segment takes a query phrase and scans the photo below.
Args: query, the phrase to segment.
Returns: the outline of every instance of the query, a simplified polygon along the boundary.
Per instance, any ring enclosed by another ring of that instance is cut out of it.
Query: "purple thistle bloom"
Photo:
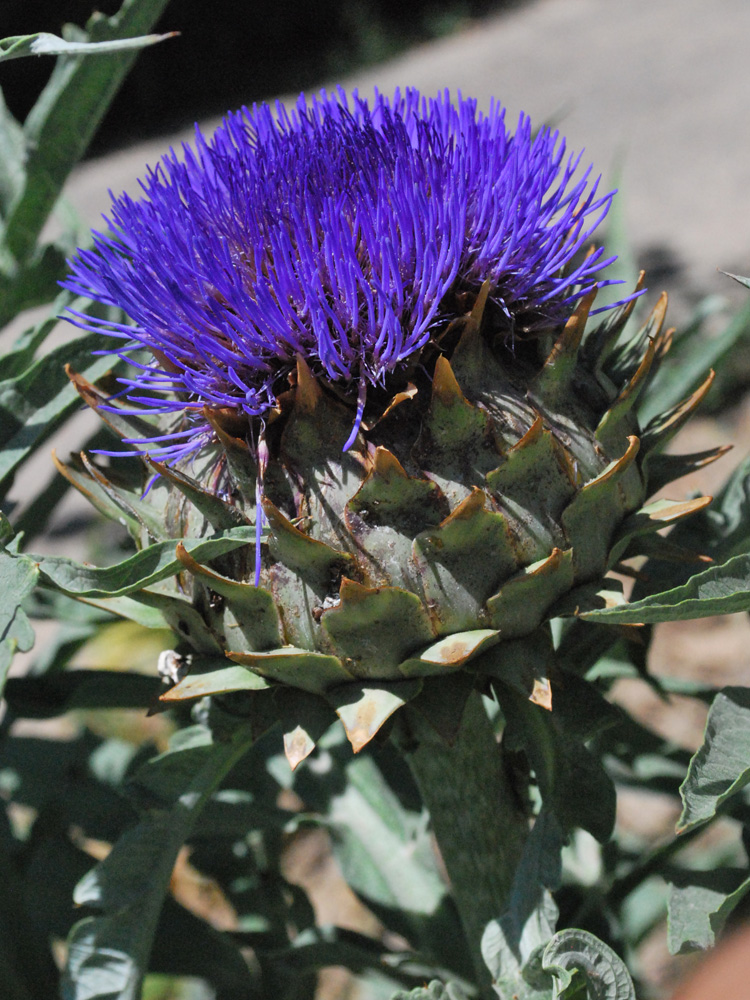
[[[213,436],[200,407],[229,407],[259,418],[273,405],[300,353],[316,375],[349,386],[358,403],[352,442],[361,419],[367,386],[380,386],[427,345],[433,330],[456,315],[458,295],[492,281],[492,300],[506,319],[509,338],[556,326],[567,318],[579,297],[599,283],[595,275],[614,259],[599,249],[573,264],[608,210],[613,193],[600,196],[588,170],[576,177],[581,156],[566,156],[565,142],[546,128],[533,137],[529,119],[522,115],[514,135],[506,129],[503,108],[493,103],[487,116],[478,112],[475,101],[442,95],[428,101],[415,90],[367,101],[339,90],[335,97],[300,98],[292,112],[264,105],[229,115],[208,142],[197,129],[194,149],[184,145],[181,159],[171,150],[142,183],[144,198],[114,198],[108,234],[95,232],[93,249],[78,252],[65,288],[124,310],[135,325],[121,325],[74,312],[74,323],[125,340],[116,355],[142,346],[155,354],[152,363],[138,366],[137,378],[120,379],[129,400],[156,414],[188,414],[188,420],[146,452],[173,460],[198,449]]]

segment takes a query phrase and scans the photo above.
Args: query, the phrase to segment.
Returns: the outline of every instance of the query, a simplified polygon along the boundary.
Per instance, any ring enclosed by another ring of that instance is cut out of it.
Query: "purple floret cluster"
[[[475,291],[489,278],[494,302],[506,319],[510,336],[523,324],[555,325],[567,318],[574,302],[597,283],[597,273],[612,261],[599,248],[583,260],[580,252],[608,210],[613,193],[601,196],[589,170],[579,172],[580,156],[568,156],[564,140],[546,128],[533,135],[529,119],[522,115],[513,134],[506,127],[504,109],[493,103],[484,115],[473,100],[442,95],[428,100],[414,90],[368,101],[342,92],[299,101],[292,110],[262,106],[229,115],[208,141],[197,129],[195,145],[166,155],[142,184],[143,198],[114,198],[107,233],[95,233],[92,249],[78,251],[66,288],[123,310],[135,325],[122,325],[76,313],[71,318],[79,325],[123,340],[112,352],[125,356],[134,346],[149,349],[154,360],[138,367],[135,379],[121,379],[128,399],[154,413],[195,412],[187,427],[174,431],[155,451],[172,460],[201,446],[207,425],[196,413],[202,407],[229,407],[259,418],[273,405],[300,353],[316,375],[352,388],[361,415],[368,386],[380,385],[426,345],[437,326],[452,318],[461,292]]]

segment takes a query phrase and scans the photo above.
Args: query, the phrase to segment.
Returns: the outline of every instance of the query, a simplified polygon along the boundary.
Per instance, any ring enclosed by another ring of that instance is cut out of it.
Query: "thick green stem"
[[[505,908],[528,828],[528,824],[505,771],[501,749],[478,693],[473,692],[466,704],[458,737],[451,747],[444,741],[418,711],[407,709],[405,722],[408,727],[408,736],[402,731],[401,745],[430,814],[434,831],[452,887],[453,893],[471,950],[480,986],[486,990],[491,980],[481,957],[480,942],[486,924],[502,915]]]

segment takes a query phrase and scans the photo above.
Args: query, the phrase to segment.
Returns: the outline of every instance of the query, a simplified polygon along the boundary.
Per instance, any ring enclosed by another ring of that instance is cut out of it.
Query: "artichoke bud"
[[[517,192],[510,202],[527,206],[533,238],[509,221],[503,243],[475,194],[462,196],[460,224],[475,229],[473,250],[447,234],[453,215],[433,221],[445,280],[426,289],[408,269],[427,258],[425,237],[404,207],[376,247],[363,187],[353,208],[340,198],[346,245],[321,194],[312,239],[321,258],[320,302],[328,340],[314,326],[312,291],[278,281],[272,289],[258,260],[265,246],[278,269],[294,250],[306,261],[301,232],[306,223],[288,208],[309,189],[297,188],[285,195],[296,243],[266,229],[253,245],[254,215],[244,258],[222,226],[201,236],[217,270],[214,284],[169,290],[168,303],[181,323],[197,326],[194,345],[167,331],[167,321],[139,315],[127,266],[134,261],[156,300],[166,294],[150,252],[165,232],[142,234],[146,204],[167,218],[181,211],[172,194],[198,178],[217,194],[216,163],[202,145],[204,161],[168,162],[169,179],[153,174],[148,202],[118,201],[113,223],[126,249],[103,243],[80,256],[69,286],[122,305],[136,321],[135,342],[155,355],[140,381],[142,414],[122,407],[75,375],[82,397],[141,455],[145,478],[137,483],[113,464],[106,473],[87,459],[62,471],[103,509],[125,511],[138,546],[245,527],[248,544],[204,565],[177,541],[180,576],[134,598],[158,603],[196,665],[203,660],[217,669],[183,677],[163,696],[166,702],[249,689],[255,698],[277,698],[292,766],[309,754],[330,707],[340,715],[355,750],[365,745],[392,714],[410,700],[448,737],[463,709],[430,696],[430,687],[456,678],[444,691],[464,692],[505,670],[504,650],[520,640],[536,643],[552,617],[594,608],[621,598],[607,573],[638,552],[641,537],[703,507],[708,500],[646,503],[669,479],[660,451],[698,405],[711,380],[678,407],[640,428],[635,410],[670,344],[663,296],[640,331],[623,337],[642,284],[621,304],[592,319],[602,255],[572,261],[588,234],[581,219],[610,202],[592,195],[571,215],[563,184],[550,196],[564,221],[538,221],[539,201]],[[300,160],[322,152],[335,157],[352,137],[376,148],[384,134],[390,143],[383,156],[425,154],[418,129],[398,130],[410,117],[442,134],[437,101],[428,115],[409,96],[400,106],[379,98],[380,121],[361,101],[348,119],[335,100],[298,108],[299,119],[251,119],[256,144],[241,150],[233,118],[214,142],[213,153],[228,142],[246,177],[264,137],[301,146]],[[540,155],[523,122],[513,138],[472,106],[450,119],[456,144],[449,148],[430,138],[427,151],[438,162],[429,178],[430,191],[454,196],[439,170],[466,138],[466,154],[496,144],[507,158]],[[252,310],[262,305],[290,326],[273,342]],[[551,707],[547,678],[519,679],[532,699]],[[476,191],[494,192],[496,166],[473,166]],[[397,200],[400,165],[386,179],[382,203]],[[477,274],[477,233],[495,248]],[[719,451],[684,459],[678,474],[719,456]],[[548,158],[560,168],[555,138],[544,133]],[[509,265],[513,241],[530,260]],[[433,310],[418,339],[419,318]],[[418,176],[403,190],[420,193]],[[387,270],[391,284],[380,301]]]

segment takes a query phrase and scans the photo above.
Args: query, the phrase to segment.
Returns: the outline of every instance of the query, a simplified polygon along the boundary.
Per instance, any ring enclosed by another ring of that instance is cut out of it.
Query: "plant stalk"
[[[431,817],[432,826],[450,882],[482,991],[492,996],[490,975],[481,955],[480,943],[486,925],[504,912],[528,830],[528,822],[504,766],[502,751],[478,693],[474,690],[467,701],[458,735],[453,745],[448,745],[416,709],[407,708],[399,742]]]

